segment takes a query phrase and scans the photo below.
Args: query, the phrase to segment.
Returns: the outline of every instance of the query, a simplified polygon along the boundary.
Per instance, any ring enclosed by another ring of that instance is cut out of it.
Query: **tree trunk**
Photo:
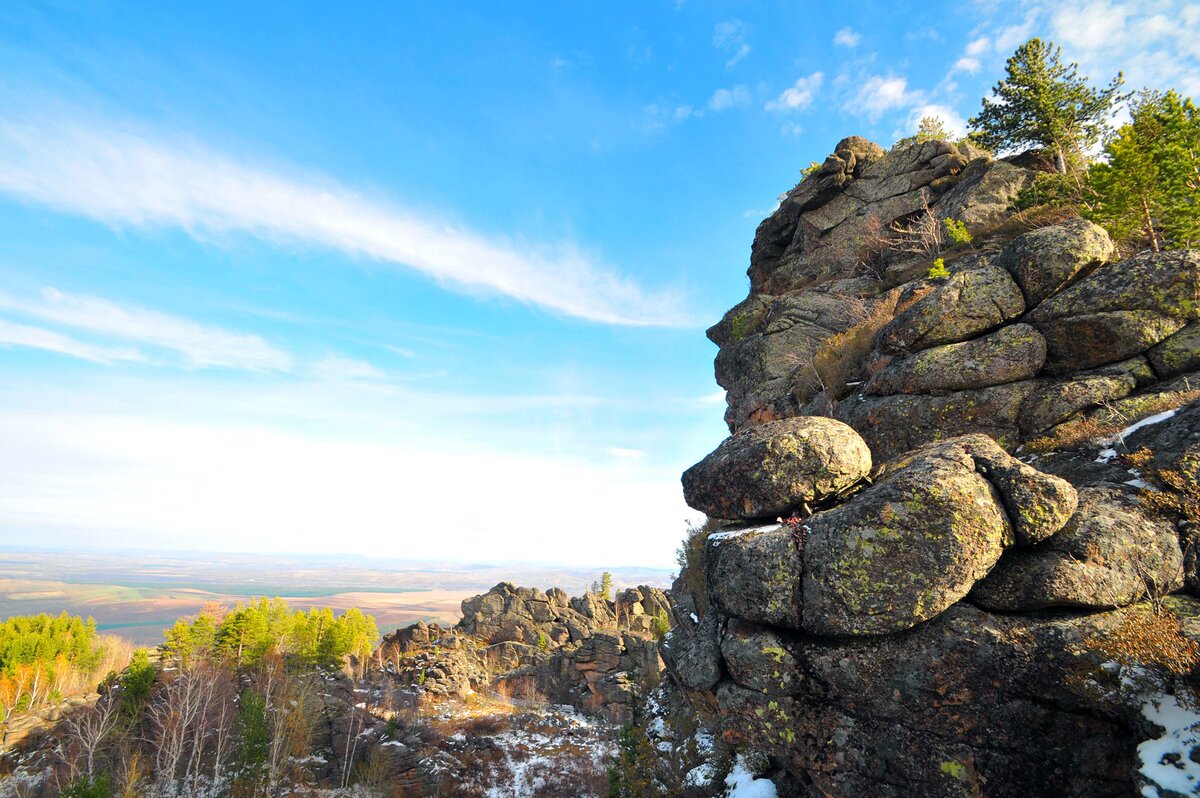
[[[1149,206],[1144,194],[1141,198],[1141,203],[1144,216],[1145,229],[1150,239],[1152,248],[1155,253],[1160,251],[1157,239],[1157,235],[1153,225],[1153,221]]]

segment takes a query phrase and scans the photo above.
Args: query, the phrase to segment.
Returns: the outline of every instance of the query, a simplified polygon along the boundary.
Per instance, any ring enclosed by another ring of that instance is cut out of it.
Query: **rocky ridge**
[[[1007,206],[1035,174],[1024,166],[947,142],[920,142],[888,152],[854,136],[792,190],[756,233],[749,271],[751,293],[707,333],[717,346],[716,379],[726,390],[730,438],[682,477],[690,505],[725,522],[672,589],[678,622],[660,648],[673,681],[695,708],[717,708],[717,730],[770,759],[782,793],[801,795],[1173,795],[1180,782],[1200,791],[1200,740],[1180,736],[1170,762],[1139,759],[1138,744],[1163,732],[1159,706],[1195,697],[1194,686],[1154,657],[1169,644],[1194,666],[1200,619],[1192,527],[1146,502],[1147,477],[1120,454],[1147,447],[1155,464],[1195,478],[1200,467],[1200,337],[1200,251],[1143,253],[1121,260],[1103,228],[1065,216],[1022,228]],[[944,219],[963,224],[974,238],[969,249],[928,244]],[[927,276],[934,255],[943,257],[949,277]],[[1131,428],[1102,442],[1096,430]],[[1151,628],[1162,635],[1139,649]]]

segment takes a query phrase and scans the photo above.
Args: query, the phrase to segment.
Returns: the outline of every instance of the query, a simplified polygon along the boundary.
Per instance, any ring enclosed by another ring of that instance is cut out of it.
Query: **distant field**
[[[0,616],[64,612],[93,617],[101,630],[146,646],[162,642],[162,632],[178,618],[195,614],[212,601],[229,607],[255,596],[280,596],[295,607],[328,606],[339,612],[354,606],[374,616],[382,633],[420,620],[453,623],[459,619],[461,601],[503,581],[546,588],[558,586],[573,594],[581,593],[600,572],[540,567],[365,561],[346,557],[315,559],[228,555],[150,555],[25,552],[14,551],[0,559]],[[668,587],[670,574],[662,570],[612,568],[618,587],[640,584]]]

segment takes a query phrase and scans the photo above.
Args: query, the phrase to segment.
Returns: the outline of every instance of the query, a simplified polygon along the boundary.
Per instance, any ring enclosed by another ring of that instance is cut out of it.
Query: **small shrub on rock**
[[[948,279],[951,275],[945,265],[944,259],[939,257],[934,260],[932,265],[927,273],[927,279],[934,280],[941,280]]]

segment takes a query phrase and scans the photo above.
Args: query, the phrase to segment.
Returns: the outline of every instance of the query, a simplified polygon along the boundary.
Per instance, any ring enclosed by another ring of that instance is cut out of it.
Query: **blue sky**
[[[725,436],[705,328],[745,295],[749,246],[756,226],[806,167],[848,134],[865,135],[887,146],[930,113],[961,129],[1020,42],[1034,34],[1053,39],[1099,83],[1123,68],[1131,86],[1173,87],[1200,96],[1200,5],[1182,2],[858,3],[852,16],[812,2],[709,3],[688,1],[611,4],[433,4],[9,3],[0,8],[0,544],[369,553],[393,557],[670,566],[687,518],[677,476]]]

